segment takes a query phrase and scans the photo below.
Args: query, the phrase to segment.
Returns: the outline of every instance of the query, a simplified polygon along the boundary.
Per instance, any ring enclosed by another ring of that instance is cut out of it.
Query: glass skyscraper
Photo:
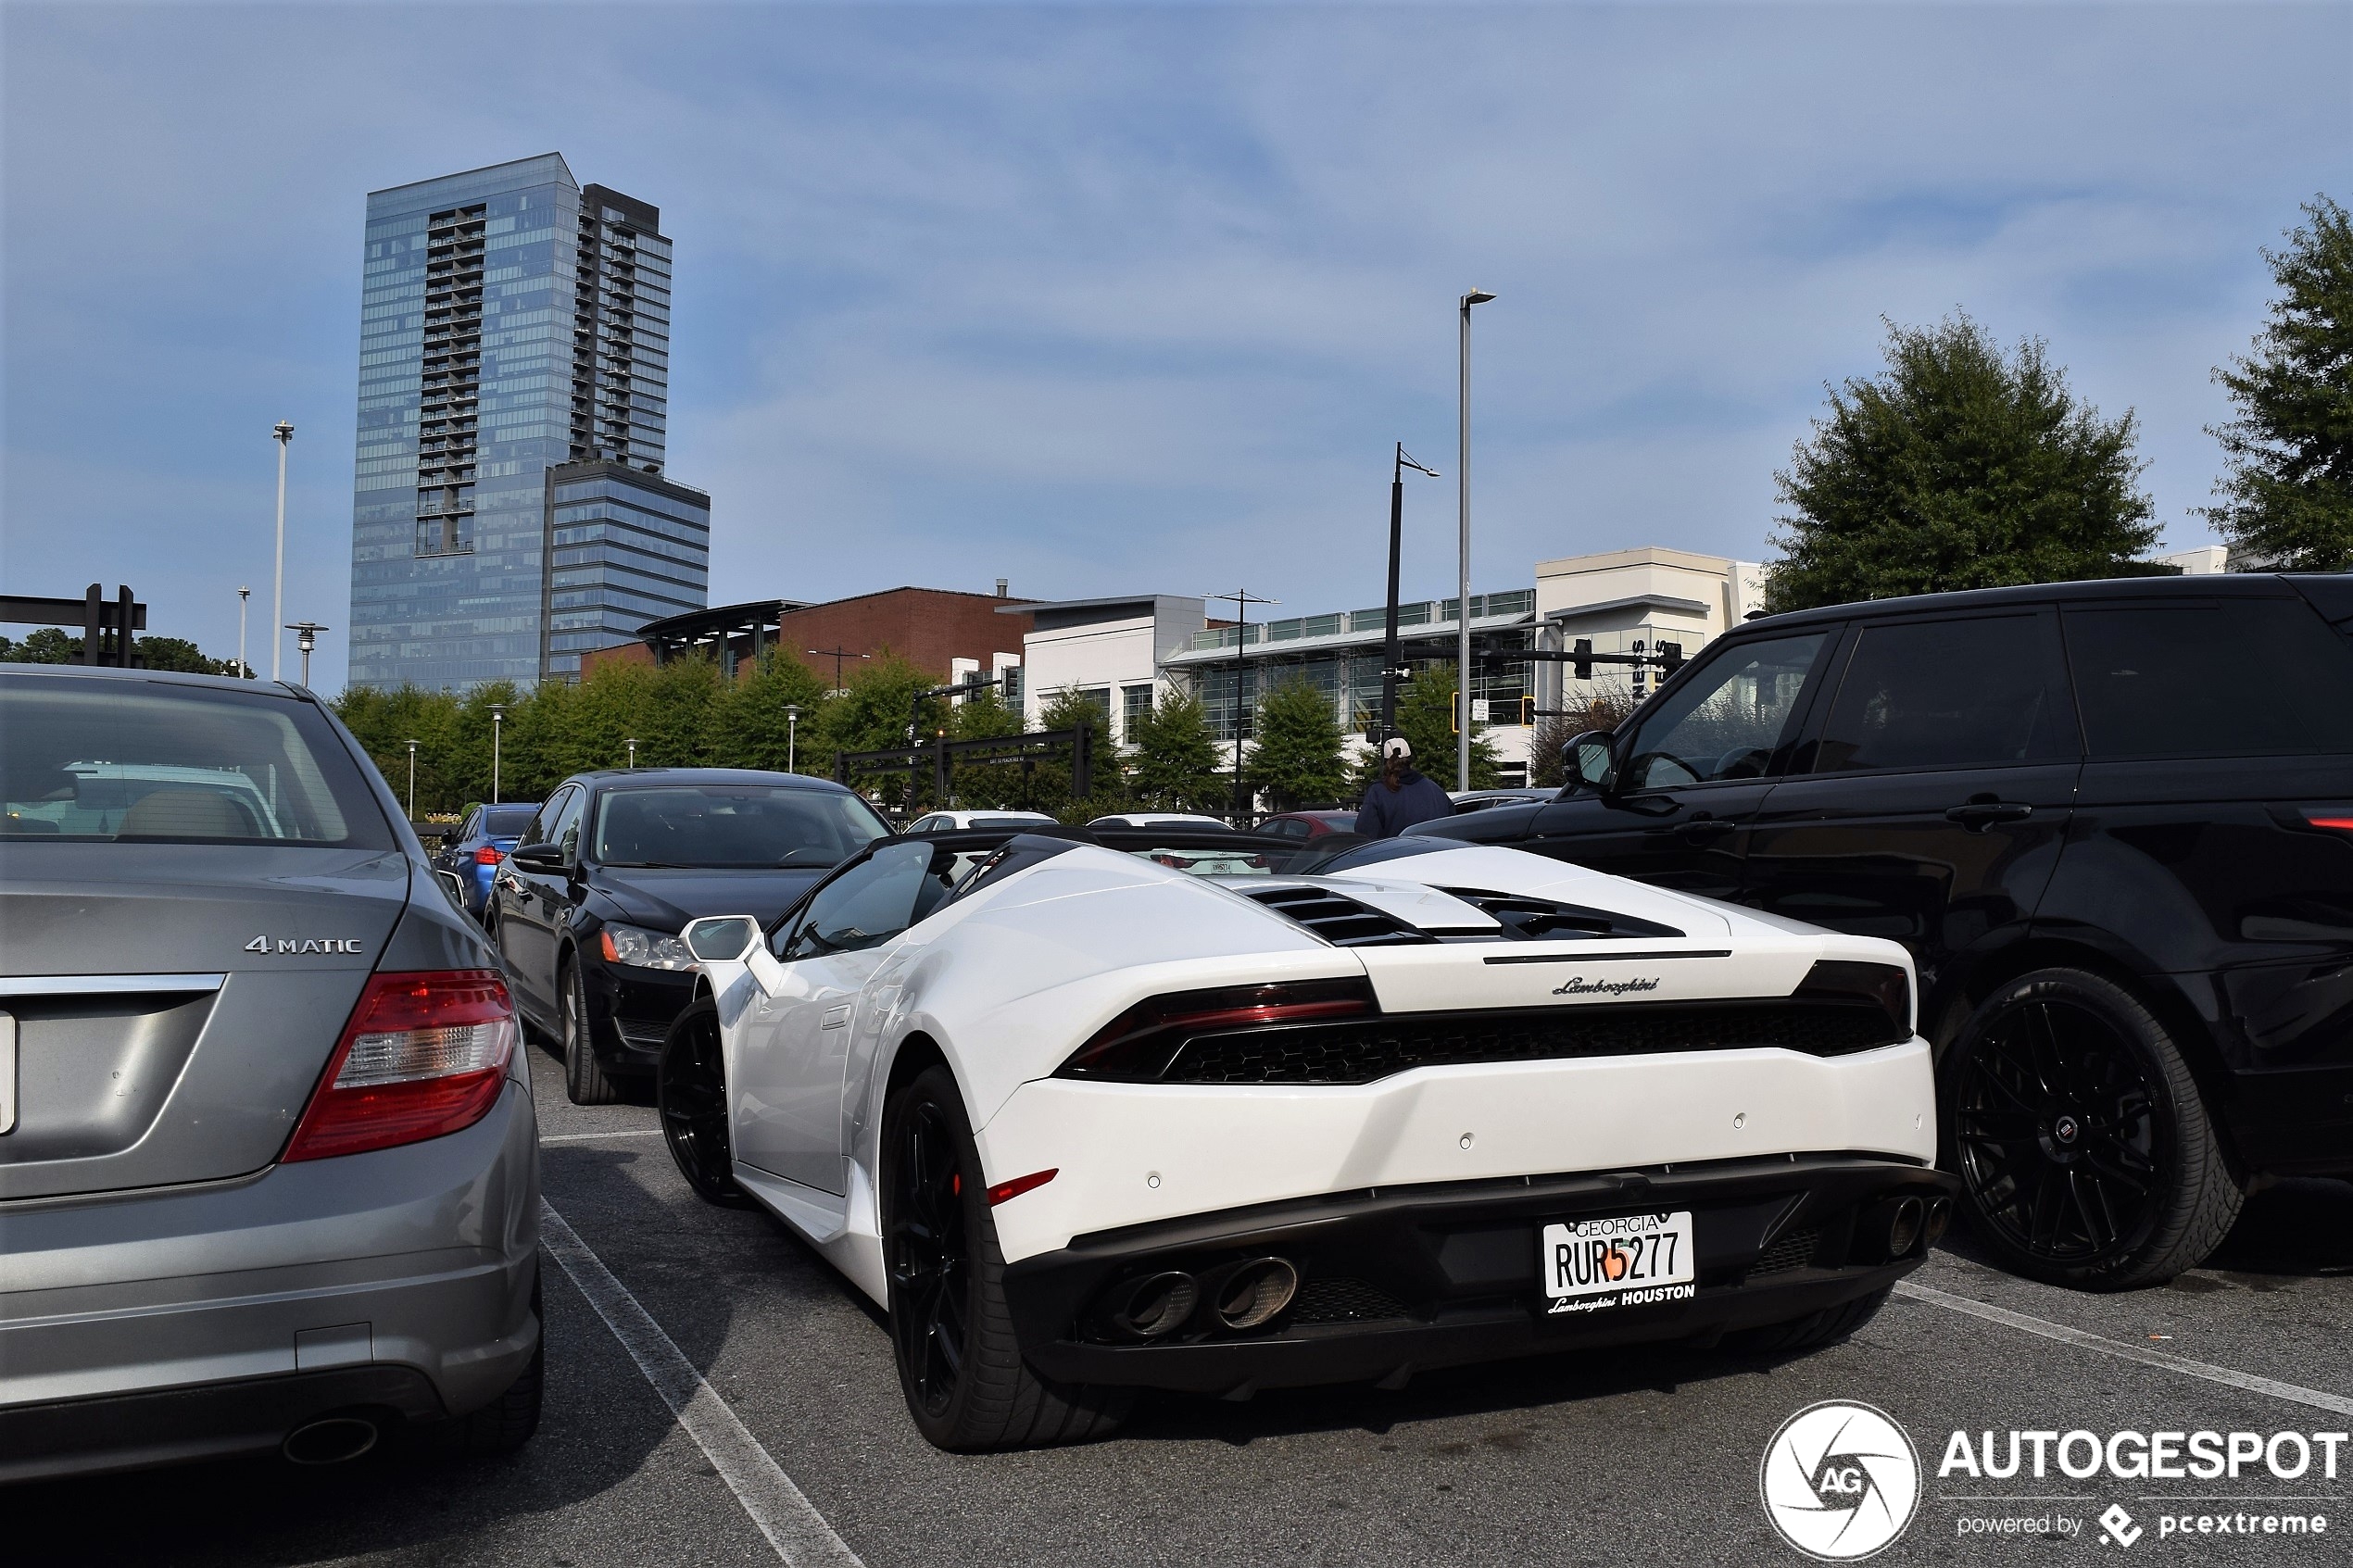
[[[708,604],[709,497],[664,478],[671,252],[654,207],[599,185],[578,186],[560,155],[552,154],[377,192],[367,202],[353,546],[351,683],[463,688],[499,679],[523,684],[576,674],[582,649],[629,641],[638,624]]]

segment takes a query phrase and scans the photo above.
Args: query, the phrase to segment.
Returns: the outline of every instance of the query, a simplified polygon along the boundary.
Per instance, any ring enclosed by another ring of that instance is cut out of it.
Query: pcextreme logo
[[[1922,1480],[1918,1454],[1906,1432],[1886,1413],[1868,1404],[1832,1400],[1806,1407],[1783,1424],[1768,1445],[1759,1472],[1760,1497],[1767,1516],[1781,1537],[1800,1552],[1827,1562],[1866,1559],[1894,1543],[1909,1524],[1919,1503]]]

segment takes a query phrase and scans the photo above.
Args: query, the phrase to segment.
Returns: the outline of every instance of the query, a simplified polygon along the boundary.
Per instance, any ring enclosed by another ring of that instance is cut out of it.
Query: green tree
[[[789,654],[773,650],[763,655],[758,669],[742,675],[723,696],[711,714],[714,729],[710,750],[717,765],[785,771],[789,759],[798,771],[815,772],[812,742],[824,729],[824,711],[831,696],[825,683],[807,666]],[[787,706],[800,709],[797,722],[786,711]]]
[[[1292,678],[1276,685],[1260,698],[1254,726],[1255,743],[1244,763],[1244,780],[1255,791],[1265,795],[1276,811],[1288,811],[1304,805],[1336,802],[1349,786],[1349,770],[1343,757],[1343,737],[1329,696],[1303,679]]]
[[[1008,809],[1021,805],[1023,783],[1019,759],[1010,753],[1000,759],[983,753],[953,762],[950,785],[952,804],[968,809]],[[999,738],[1021,733],[1022,716],[1005,705],[994,690],[985,690],[954,706],[949,719],[950,738],[958,740]]]
[[[1128,739],[1135,749],[1129,763],[1129,788],[1137,805],[1149,809],[1201,812],[1224,811],[1230,796],[1229,780],[1220,772],[1218,746],[1210,732],[1202,700],[1190,693],[1169,687],[1132,728]]]
[[[1132,807],[1121,761],[1110,743],[1107,709],[1094,697],[1076,688],[1067,687],[1050,695],[1040,708],[1040,727],[1049,731],[1088,728],[1090,741],[1090,787],[1087,797],[1076,797],[1068,752],[1059,751],[1053,757],[1037,761],[1029,771],[1026,808],[1051,813],[1067,822],[1079,823]]]
[[[2353,569],[2353,218],[2333,199],[2321,194],[2302,207],[2309,224],[2290,232],[2286,250],[2263,252],[2280,292],[2251,353],[2213,372],[2236,406],[2237,419],[2209,431],[2224,447],[2232,470],[2215,487],[2221,503],[2201,510],[2247,564],[2268,570],[2335,572]]]
[[[838,753],[892,748],[907,745],[911,719],[915,721],[919,738],[929,740],[945,722],[945,701],[938,698],[925,699],[919,715],[915,702],[917,694],[938,684],[927,672],[886,650],[851,672],[846,692],[826,704],[821,714],[813,754],[810,726],[803,721],[801,771],[832,775]],[[851,784],[896,809],[911,809],[932,795],[931,771],[927,766],[911,775],[905,769],[852,773]]]
[[[1414,767],[1450,791],[1456,785],[1456,736],[1453,723],[1456,665],[1442,661],[1419,670],[1400,687],[1396,729],[1411,745]],[[1470,757],[1470,788],[1497,788],[1501,784],[1498,758],[1483,725],[1474,723]],[[1378,747],[1362,756],[1352,789],[1358,796],[1380,776]]]
[[[1888,326],[1887,370],[1829,391],[1830,408],[1776,480],[1784,512],[1772,542],[1782,555],[1768,575],[1768,607],[1780,610],[1889,596],[2005,584],[2130,575],[2147,569],[2135,560],[2158,540],[2149,497],[2139,487],[2133,412],[2110,422],[2073,396],[2041,340],[2026,340],[2009,357],[1973,321],[1962,314],[1928,329]]]
[[[134,654],[142,668],[157,671],[234,676],[238,671],[235,659],[214,659],[206,655],[190,640],[165,636],[136,637]],[[42,627],[18,641],[0,634],[0,662],[56,664],[79,663],[82,658],[83,639],[57,627]]]
[[[418,739],[416,810],[422,815],[452,813],[479,796],[456,743],[460,709],[455,694],[407,685],[388,692],[364,687],[348,687],[332,705],[406,806],[409,771],[408,739]]]

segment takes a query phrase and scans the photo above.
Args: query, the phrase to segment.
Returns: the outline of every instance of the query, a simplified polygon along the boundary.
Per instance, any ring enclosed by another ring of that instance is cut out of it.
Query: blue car
[[[484,912],[494,875],[508,852],[512,850],[538,810],[538,802],[478,806],[470,810],[459,825],[445,837],[442,849],[433,858],[435,869],[456,874],[467,909],[479,920]]]

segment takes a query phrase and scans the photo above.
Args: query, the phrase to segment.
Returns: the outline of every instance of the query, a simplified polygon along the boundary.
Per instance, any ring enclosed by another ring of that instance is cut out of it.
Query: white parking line
[[[552,1135],[541,1135],[539,1141],[543,1144],[591,1141],[617,1137],[661,1136],[661,1128],[648,1129],[619,1129],[602,1132]]]
[[[1898,1295],[2100,1354],[2345,1415],[2353,1415],[2353,1399],[2289,1384],[2119,1341],[1907,1281],[1894,1286]]]
[[[796,1568],[824,1563],[838,1568],[863,1568],[860,1561],[654,1320],[544,1198],[540,1210],[543,1244],[620,1341],[683,1428],[696,1443],[785,1563]]]

